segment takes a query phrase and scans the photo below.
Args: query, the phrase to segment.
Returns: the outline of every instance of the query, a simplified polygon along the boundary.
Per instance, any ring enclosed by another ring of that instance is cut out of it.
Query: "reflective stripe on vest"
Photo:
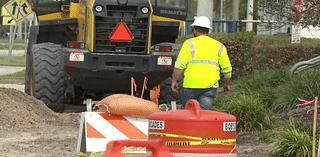
[[[191,63],[207,64],[216,65],[218,68],[219,66],[218,62],[209,60],[194,60],[195,52],[195,47],[193,42],[192,39],[188,39],[188,41],[190,45],[191,53],[192,57],[192,61],[190,61],[186,64],[189,65]],[[218,52],[218,60],[223,50],[223,45],[221,42],[220,47],[220,48]]]

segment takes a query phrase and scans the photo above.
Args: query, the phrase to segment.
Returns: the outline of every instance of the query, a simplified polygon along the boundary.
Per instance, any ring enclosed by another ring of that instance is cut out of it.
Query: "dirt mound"
[[[78,136],[80,113],[55,113],[42,102],[22,92],[15,89],[0,88],[0,143],[0,153],[4,156],[28,156],[32,157],[71,156],[75,156]]]
[[[1,130],[18,130],[22,131],[27,129],[44,127],[49,125],[51,126],[56,124],[60,125],[72,122],[72,117],[65,114],[60,114],[54,112],[46,106],[43,102],[20,91],[13,89],[4,88],[0,88],[0,126]],[[78,119],[74,119],[73,122],[77,123]]]

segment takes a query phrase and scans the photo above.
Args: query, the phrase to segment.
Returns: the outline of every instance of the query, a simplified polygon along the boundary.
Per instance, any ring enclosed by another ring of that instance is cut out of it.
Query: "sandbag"
[[[102,111],[107,113],[121,115],[126,116],[143,117],[147,117],[151,114],[153,113],[160,112],[159,108],[158,110],[158,105],[151,101],[146,100],[136,97],[124,94],[114,94],[105,98],[98,102],[95,106],[96,106]]]

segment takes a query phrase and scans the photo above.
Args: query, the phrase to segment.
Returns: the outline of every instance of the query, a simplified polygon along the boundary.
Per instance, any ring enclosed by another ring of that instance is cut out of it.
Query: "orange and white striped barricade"
[[[78,141],[77,148],[77,153],[102,152],[106,150],[106,146],[109,141],[116,140],[148,140],[148,118],[128,117],[130,116],[112,115],[107,113],[97,112],[82,112],[80,124]]]

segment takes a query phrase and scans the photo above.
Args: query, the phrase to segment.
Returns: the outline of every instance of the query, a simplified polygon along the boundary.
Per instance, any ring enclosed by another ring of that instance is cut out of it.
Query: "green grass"
[[[301,98],[305,100],[312,100],[316,97],[320,95],[320,75],[319,70],[318,68],[314,68],[309,70],[293,75],[293,77],[285,83],[280,86],[278,91],[275,93],[276,97],[276,98],[272,105],[271,106],[274,110],[285,109],[289,110],[290,109],[296,108],[296,105],[300,103],[297,98]]]
[[[246,92],[240,91],[235,91],[237,92],[233,92],[226,96],[221,94],[215,99],[213,108],[216,110],[232,114],[233,115],[237,118],[237,130],[240,131],[259,131],[264,130],[270,128],[271,125],[273,120],[272,119],[269,115],[266,106],[260,99],[256,99],[255,95],[249,94],[244,93]]]
[[[24,39],[16,39],[15,38],[14,43],[25,43]],[[0,39],[0,43],[9,43],[9,40],[7,39]]]
[[[24,50],[25,48],[25,46],[23,45],[14,45],[13,48],[13,50]],[[9,49],[9,45],[0,45],[0,49]]]
[[[289,72],[289,68],[283,68],[283,69],[259,71],[253,74],[246,77],[243,77],[233,82],[237,87],[238,91],[241,91],[243,96],[244,95],[247,97],[251,97],[254,99],[258,99],[269,110],[273,111],[284,110],[282,109],[289,110],[295,108],[298,103],[299,105],[298,97],[307,100],[312,100],[316,97],[320,95],[320,84],[319,69],[315,68],[296,74],[290,79]],[[224,98],[225,99],[233,99],[235,97],[231,95]],[[238,97],[234,99],[241,100]],[[219,96],[217,100],[219,102]]]
[[[22,39],[16,39],[14,42],[13,49],[16,50],[24,50],[25,48],[25,41]],[[9,49],[9,40],[4,39],[0,39],[0,49]]]
[[[215,100],[213,106],[214,110],[225,112],[235,115],[237,119],[237,131],[253,131],[257,130],[260,131],[272,128],[276,119],[271,116],[271,112],[275,110],[277,107],[272,106],[278,97],[278,91],[281,85],[286,84],[290,79],[288,69],[284,69],[270,70],[259,71],[251,75],[235,80],[232,84],[236,85],[237,88],[228,95],[219,94]]]
[[[274,100],[278,98],[276,94],[279,90],[279,86],[285,83],[290,79],[288,71],[288,67],[283,69],[269,70],[259,71],[255,72],[253,76],[245,77],[241,78],[235,82],[238,88],[244,90],[246,94],[250,94],[253,95],[258,98],[265,104],[267,108],[269,108],[274,104]]]
[[[280,135],[278,135],[282,132],[278,131],[270,131],[266,132],[259,132],[258,134],[259,136],[258,141],[261,142],[268,143],[272,143],[278,140],[276,139],[279,139]]]
[[[0,56],[0,66],[26,66],[26,57],[24,56],[11,56],[9,61],[9,56]]]
[[[267,41],[269,45],[270,44],[274,44],[287,43],[291,43],[291,37],[289,36],[267,36],[258,35],[254,36],[255,41],[256,40],[260,40]]]
[[[272,154],[276,156],[288,156],[303,157],[307,157],[311,156],[312,152],[312,125],[296,119],[292,117],[290,117],[288,125],[282,133],[280,133],[279,139],[276,143],[274,150],[272,150]]]

